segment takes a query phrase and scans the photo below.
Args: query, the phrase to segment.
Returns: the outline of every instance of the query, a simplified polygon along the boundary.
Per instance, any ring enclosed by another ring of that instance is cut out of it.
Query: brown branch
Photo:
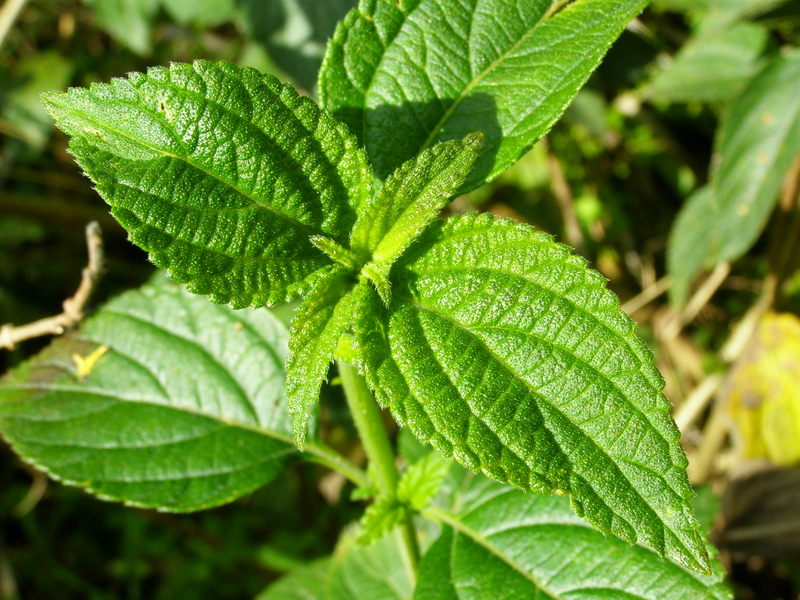
[[[680,311],[676,311],[670,320],[664,326],[662,333],[663,339],[670,340],[676,338],[680,333],[685,325],[691,322],[709,302],[711,298],[723,283],[729,274],[731,268],[730,263],[724,262],[717,265],[712,272]]]
[[[646,306],[651,302],[656,299],[668,290],[671,284],[671,280],[668,275],[662,277],[644,288],[641,292],[621,305],[621,309],[629,315],[631,315]]]
[[[64,301],[62,313],[27,324],[18,326],[7,324],[0,327],[0,349],[13,349],[19,342],[47,335],[60,335],[68,328],[74,326],[83,318],[86,305],[102,274],[104,263],[104,256],[100,226],[95,222],[91,222],[86,227],[86,235],[88,254],[88,265],[83,269],[81,280],[77,290],[72,296]]]

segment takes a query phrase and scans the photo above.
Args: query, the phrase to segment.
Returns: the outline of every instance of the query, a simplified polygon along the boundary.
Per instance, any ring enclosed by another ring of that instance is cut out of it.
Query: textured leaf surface
[[[228,502],[266,483],[280,471],[294,451],[285,397],[283,366],[287,333],[281,324],[265,310],[235,312],[192,295],[165,279],[115,298],[76,332],[56,341],[42,353],[6,376],[0,385],[0,431],[22,457],[62,481],[85,488],[99,496],[140,506],[176,511],[198,510]],[[76,373],[76,362],[84,365],[83,378]]]
[[[449,470],[451,462],[445,459],[436,453],[430,452],[409,467],[403,474],[398,484],[397,492],[398,500],[416,510],[420,510],[429,504],[438,492],[441,485]]]
[[[651,362],[651,355],[599,275],[562,245],[526,226],[484,215],[470,215],[435,224],[396,266],[395,300],[377,321],[371,316],[358,320],[355,335],[363,351],[367,376],[381,401],[389,405],[398,423],[468,467],[525,489],[548,493],[559,490],[569,493],[576,509],[602,531],[645,544],[694,569],[706,569],[708,561],[698,526],[687,501],[693,495],[685,474],[686,461],[667,401],[660,392],[664,382]],[[382,310],[374,293],[360,315],[372,315]]]
[[[398,3],[391,0],[364,0],[342,21],[329,45],[320,75],[319,92],[324,105],[350,126],[361,137],[378,175],[384,177],[425,148],[445,139],[461,138],[477,130],[487,136],[483,154],[462,190],[467,191],[490,179],[513,163],[552,126],[626,25],[647,4],[647,0],[579,0],[550,17],[551,0],[520,2],[509,0],[467,0],[456,2],[425,0]]]
[[[112,213],[130,233],[132,241],[150,253],[151,259],[194,292],[240,307],[277,303],[307,289],[309,276],[330,261],[308,241],[311,235],[325,235],[344,244],[355,220],[356,209],[369,194],[370,175],[365,156],[347,130],[309,100],[272,77],[225,63],[196,62],[130,74],[127,78],[44,96],[45,104],[60,128],[70,136],[70,150],[112,208]]]
[[[445,527],[440,537],[427,552],[421,563],[415,600],[514,600],[522,598],[539,600],[568,598],[572,600],[692,600],[731,599],[731,595],[722,582],[724,572],[720,564],[714,561],[714,575],[706,576],[690,572],[640,546],[631,547],[615,538],[604,536],[572,513],[565,498],[532,496],[476,476],[471,483],[462,486],[463,492],[454,497],[451,513],[441,513],[452,527]]]
[[[336,268],[321,279],[303,302],[292,320],[289,355],[287,361],[287,392],[295,442],[302,450],[312,407],[317,400],[322,382],[326,379],[330,363],[340,338],[352,324],[354,311],[368,284],[356,285],[354,276],[342,268]]]
[[[647,92],[650,98],[661,101],[685,102],[694,100],[709,101],[726,101],[734,97],[757,71],[761,65],[760,56],[766,45],[768,33],[765,28],[748,23],[739,23],[725,30],[691,39],[680,51],[669,65],[658,73],[649,84]]]
[[[360,524],[360,537],[362,541],[371,542],[381,537],[406,520],[413,513],[425,508],[437,494],[450,468],[451,461],[434,452],[429,452],[404,471],[397,485],[396,496],[379,496],[367,508]]]
[[[453,140],[440,143],[404,164],[391,175],[378,193],[375,200],[358,218],[351,236],[351,247],[353,251],[369,258],[379,265],[391,265],[438,215],[464,181],[478,154],[482,141],[482,134],[473,134],[462,140]]]
[[[359,533],[359,542],[369,544],[387,534],[398,525],[404,522],[408,514],[406,508],[399,503],[396,498],[388,496],[379,496],[366,509],[360,522]]]
[[[800,151],[800,50],[777,57],[733,103],[720,128],[715,149],[716,160],[708,190],[696,193],[687,201],[678,217],[671,233],[668,267],[679,285],[686,287],[702,267],[737,259],[755,243],[775,205],[782,180],[792,161]],[[679,301],[685,290],[680,290],[673,296]]]

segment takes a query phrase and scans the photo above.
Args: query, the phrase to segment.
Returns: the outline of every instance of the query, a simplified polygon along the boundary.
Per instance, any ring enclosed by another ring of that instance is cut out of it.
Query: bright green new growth
[[[328,275],[319,278],[293,320],[287,370],[287,386],[296,444],[302,449],[307,423],[340,338],[352,325],[356,309],[367,290],[367,282],[371,283],[386,305],[391,301],[390,269],[406,248],[437,216],[464,180],[478,154],[482,138],[481,134],[473,134],[463,139],[441,143],[405,164],[390,177],[358,217],[351,235],[351,249],[343,248],[328,237],[314,236],[311,242],[340,265]]]
[[[310,243],[311,235],[323,235],[345,245],[360,206],[369,198],[371,177],[365,155],[344,127],[289,86],[249,68],[242,69],[226,63],[197,62],[190,64],[173,63],[169,68],[150,68],[146,74],[132,73],[127,78],[44,96],[45,105],[61,129],[70,135],[70,150],[112,209],[112,213],[130,233],[131,240],[149,253],[152,261],[192,291],[236,307],[269,305],[289,299],[309,289],[316,272],[330,263],[326,256]]]
[[[396,494],[392,496],[380,495],[366,510],[360,524],[360,539],[367,543],[375,541],[385,535],[415,512],[419,512],[430,504],[439,491],[441,485],[447,475],[452,463],[436,453],[430,452],[409,467],[402,475],[397,486]]]

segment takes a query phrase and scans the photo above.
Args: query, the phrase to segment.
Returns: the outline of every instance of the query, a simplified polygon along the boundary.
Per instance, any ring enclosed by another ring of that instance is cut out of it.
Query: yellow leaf
[[[770,313],[765,316],[759,326],[752,346],[743,357],[732,376],[726,400],[727,406],[735,425],[735,429],[743,458],[767,458],[777,464],[786,465],[800,463],[800,319],[792,314],[780,314]]]

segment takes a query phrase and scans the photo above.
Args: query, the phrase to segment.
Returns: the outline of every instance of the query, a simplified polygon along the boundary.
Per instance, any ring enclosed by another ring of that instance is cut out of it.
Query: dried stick
[[[663,337],[668,340],[673,339],[678,336],[685,325],[693,320],[707,303],[729,275],[731,267],[729,262],[724,262],[717,265],[712,272],[690,299],[682,310],[676,313],[674,317],[664,326]]]
[[[68,328],[75,325],[83,318],[86,305],[97,284],[103,271],[104,257],[100,227],[97,222],[91,222],[86,227],[86,235],[88,254],[88,265],[83,269],[81,280],[77,290],[71,297],[64,301],[62,313],[27,324],[18,326],[7,324],[0,327],[0,349],[13,349],[17,343],[46,335],[60,335]]]
[[[650,303],[667,291],[671,283],[671,278],[667,275],[662,277],[646,287],[638,294],[621,305],[621,309],[629,315],[631,315]]]
[[[0,47],[2,47],[6,37],[28,0],[7,0],[0,9]]]

